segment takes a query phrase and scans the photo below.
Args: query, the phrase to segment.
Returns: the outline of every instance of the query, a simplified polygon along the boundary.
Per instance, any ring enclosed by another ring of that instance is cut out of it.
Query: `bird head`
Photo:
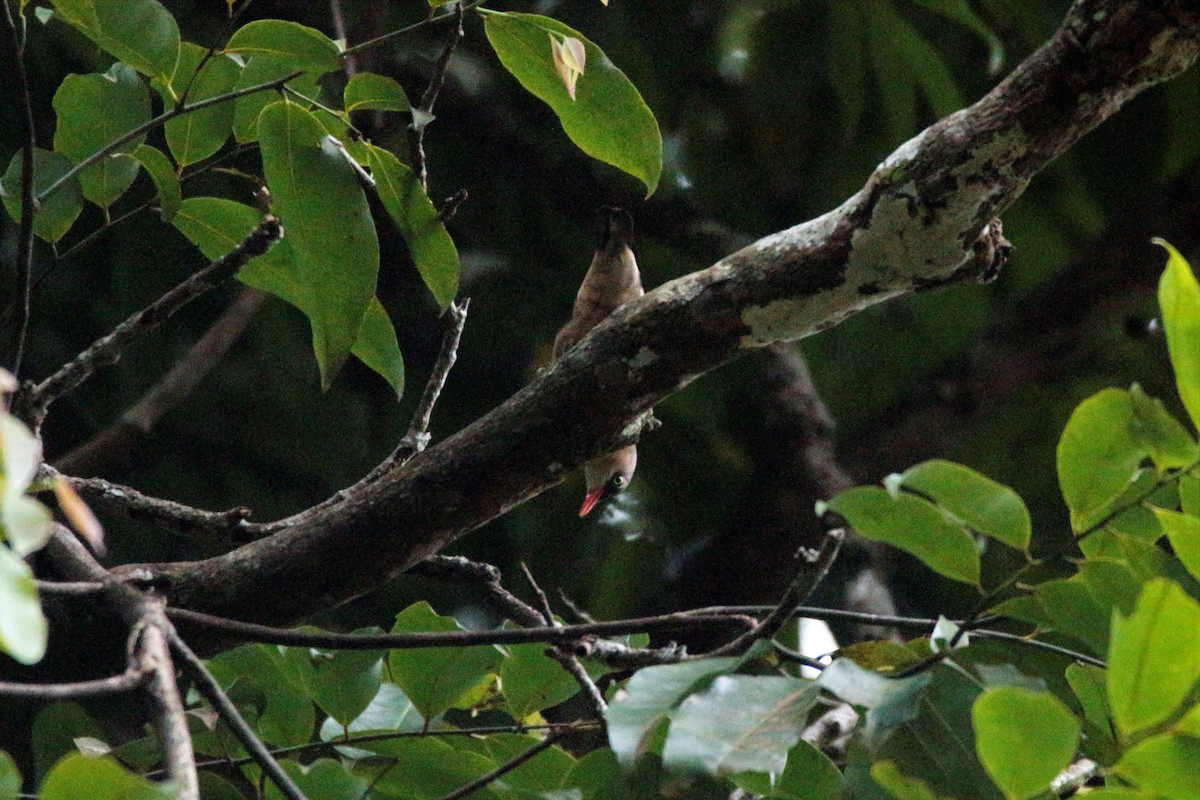
[[[586,516],[602,500],[615,496],[627,488],[636,469],[637,457],[636,447],[630,446],[588,462],[583,466],[586,485],[586,496],[579,513],[580,517]]]
[[[599,239],[596,250],[608,250],[614,247],[618,248],[628,246],[633,239],[634,227],[632,217],[629,212],[623,209],[608,207],[602,207],[599,213],[601,221]]]

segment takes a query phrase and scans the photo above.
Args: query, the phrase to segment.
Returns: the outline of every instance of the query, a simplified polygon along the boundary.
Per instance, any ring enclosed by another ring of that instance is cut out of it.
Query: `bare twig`
[[[543,642],[568,644],[585,636],[621,635],[642,632],[681,630],[733,625],[744,628],[753,625],[753,621],[741,616],[696,615],[685,612],[642,618],[559,627],[537,627],[482,631],[424,632],[397,634],[380,634],[312,633],[237,621],[189,610],[171,607],[167,611],[168,616],[177,622],[201,626],[238,640],[292,646],[355,650],[382,649],[414,649],[440,647]]]
[[[465,189],[459,189],[455,194],[446,199],[442,207],[439,211],[438,218],[444,224],[450,221],[456,214],[461,204],[469,198],[469,192]]]
[[[206,511],[179,503],[146,495],[132,488],[96,478],[81,478],[62,476],[85,501],[99,509],[123,514],[133,519],[158,523],[177,530],[197,531],[241,538],[252,538],[260,533],[263,525],[249,522],[250,509],[240,507],[221,512]],[[54,468],[43,467],[42,477],[51,477],[59,475]]]
[[[796,608],[805,602],[830,569],[845,537],[845,532],[839,528],[827,532],[825,539],[817,553],[804,553],[805,562],[775,608],[753,629],[711,652],[690,658],[701,658],[739,654],[743,652],[758,640],[772,638],[787,621],[794,616]]]
[[[104,591],[105,584],[98,582],[79,581],[75,582],[65,581],[55,581],[37,580],[36,585],[39,594],[52,594],[68,596],[82,596],[94,594]]]
[[[34,121],[24,60],[25,48],[10,3],[4,2],[4,14],[18,97],[22,143],[21,216],[18,232],[16,260],[16,276],[17,292],[12,301],[17,314],[11,342],[6,359],[12,374],[19,375],[28,328],[30,313],[32,257],[35,206],[34,191],[34,155],[36,144]]]
[[[329,0],[331,21],[335,37],[343,42],[348,41],[344,14],[340,0]],[[344,54],[344,69],[347,77],[353,77],[357,71],[357,60],[353,54]]]
[[[478,778],[443,796],[440,800],[459,800],[489,785],[507,773],[517,768],[551,747],[563,736],[556,732],[548,735],[544,740],[492,771]]]
[[[70,683],[52,684],[31,684],[7,682],[0,681],[0,696],[14,697],[20,699],[32,699],[46,702],[61,700],[90,698],[125,692],[141,688],[145,684],[146,674],[141,670],[130,666],[124,673],[105,678]]]
[[[432,111],[438,95],[444,83],[450,58],[463,34],[463,26],[464,6],[460,3],[455,5],[453,13],[454,21],[442,50],[436,62],[431,76],[418,108],[414,110],[412,123],[409,127],[408,132],[410,155],[412,167],[424,189],[428,189],[426,161],[423,142],[425,129],[432,118]]]
[[[365,50],[373,48],[392,39],[425,27],[431,24],[443,22],[443,20],[459,18],[458,9],[463,12],[470,11],[484,4],[488,0],[472,0],[474,1],[459,6],[456,11],[438,16],[431,16],[421,21],[405,27],[368,40],[343,50],[343,57],[355,55]]]
[[[242,334],[267,295],[259,290],[245,286],[225,311],[179,361],[150,389],[113,424],[55,461],[56,469],[74,475],[92,475],[104,464],[110,465],[135,448],[168,410],[190,395]]]
[[[988,629],[974,629],[971,633],[971,637],[986,639],[1002,640],[1025,645],[1066,656],[1076,661],[1103,668],[1107,668],[1107,663],[1102,660],[1074,650],[1047,642],[1021,636],[1016,634]]]
[[[603,719],[608,706],[604,696],[573,652],[571,647],[560,645],[547,648],[546,655],[558,661],[564,669],[579,685],[591,702],[598,718]],[[527,579],[538,598],[541,605],[541,613],[545,626],[560,627],[554,616],[548,597],[538,584],[526,564],[522,562],[521,567]]]
[[[306,800],[305,795],[281,767],[272,754],[251,728],[200,659],[172,629],[169,633],[169,645],[179,661],[181,669],[193,682],[197,690],[223,718],[239,741],[271,780],[289,800]]]
[[[251,259],[266,252],[272,244],[282,236],[282,228],[275,217],[268,215],[235,249],[197,272],[144,309],[136,313],[120,324],[111,332],[95,342],[57,372],[36,386],[22,401],[25,416],[37,426],[51,403],[83,382],[99,367],[116,361],[127,344],[163,322],[187,303],[231,277]]]

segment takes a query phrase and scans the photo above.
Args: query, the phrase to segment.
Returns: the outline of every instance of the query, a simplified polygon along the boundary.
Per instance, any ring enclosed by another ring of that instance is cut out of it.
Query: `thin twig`
[[[131,667],[123,673],[106,678],[59,684],[31,684],[7,682],[0,681],[0,696],[14,697],[21,699],[33,699],[46,702],[62,700],[91,698],[135,690],[141,688],[146,680],[146,674],[141,670]]]
[[[344,43],[348,41],[346,24],[340,0],[329,0],[331,21],[335,37]],[[353,54],[343,53],[344,67],[347,77],[353,77],[357,71],[357,60]]]
[[[176,530],[212,533],[225,537],[233,535],[239,538],[253,538],[261,532],[263,525],[249,522],[250,509],[240,507],[221,512],[206,511],[179,503],[146,495],[132,488],[96,478],[79,478],[71,476],[62,476],[86,502],[100,510],[122,513],[132,519],[158,523]],[[50,478],[60,475],[55,468],[44,467],[39,477]]]
[[[971,632],[971,636],[978,638],[1000,640],[1021,644],[1066,656],[1076,661],[1103,668],[1107,667],[1106,662],[1102,660],[1074,650],[1047,642],[1006,632],[987,629],[975,629]]]
[[[105,584],[98,582],[74,581],[57,581],[37,580],[35,584],[39,594],[53,594],[67,596],[84,596],[98,593],[105,590]]]
[[[546,654],[560,663],[564,669],[579,685],[591,702],[598,718],[603,719],[608,706],[602,692],[569,647],[562,645],[547,648]],[[538,598],[541,605],[541,614],[544,620],[543,624],[552,627],[562,627],[555,619],[548,597],[538,584],[526,564],[522,562],[521,567],[527,579]]]
[[[459,189],[455,194],[447,198],[439,212],[438,217],[440,222],[445,224],[451,220],[456,214],[461,204],[469,198],[469,192],[465,189]]]
[[[754,623],[741,616],[695,615],[685,612],[642,618],[559,627],[538,627],[481,631],[425,632],[390,634],[311,633],[238,621],[189,610],[171,607],[167,611],[167,616],[177,622],[202,626],[241,641],[304,647],[353,650],[384,649],[419,649],[423,648],[543,642],[568,644],[585,636],[623,635],[632,633],[733,625],[745,628]]]
[[[787,621],[793,617],[797,608],[806,601],[829,571],[845,538],[845,532],[840,529],[828,530],[818,552],[805,554],[805,562],[775,608],[754,628],[722,646],[708,653],[689,657],[693,659],[740,654],[757,641],[773,637]]]
[[[281,767],[270,751],[247,723],[236,707],[201,661],[176,632],[172,630],[169,635],[168,643],[178,659],[182,671],[192,680],[197,690],[223,718],[239,741],[271,780],[289,800],[306,800],[305,795]]]
[[[405,27],[368,40],[346,49],[342,53],[343,57],[355,55],[365,50],[370,49],[403,35],[448,19],[455,19],[458,15],[457,11],[436,16],[430,16],[421,21]],[[471,11],[487,2],[487,0],[474,0],[458,7],[462,12]]]
[[[13,375],[19,375],[30,318],[32,260],[35,205],[34,194],[34,155],[36,144],[34,121],[24,60],[25,49],[10,3],[4,2],[4,14],[16,81],[20,115],[22,159],[21,200],[21,218],[18,231],[16,262],[16,295],[12,301],[16,309],[17,317],[7,360]]]
[[[450,58],[464,33],[463,28],[464,6],[456,3],[453,13],[454,21],[438,59],[435,63],[433,71],[419,106],[413,113],[413,120],[408,130],[410,155],[413,172],[417,175],[423,189],[428,189],[426,158],[423,145],[425,129],[432,118],[433,109],[438,95],[444,83]]]
[[[557,733],[551,733],[544,740],[492,771],[478,778],[443,796],[440,800],[459,800],[491,784],[504,775],[522,765],[554,745],[562,736]]]
[[[104,464],[110,465],[135,448],[168,410],[190,395],[239,338],[267,296],[265,292],[245,286],[226,310],[171,369],[114,423],[55,461],[55,468],[73,475],[92,475]]]
[[[48,378],[39,384],[23,399],[25,416],[38,426],[48,406],[65,393],[74,389],[91,375],[98,367],[116,362],[127,344],[166,320],[183,306],[231,277],[251,259],[264,253],[283,235],[282,227],[275,217],[268,215],[242,242],[229,253],[200,270],[155,301],[120,324],[111,332],[98,340]]]

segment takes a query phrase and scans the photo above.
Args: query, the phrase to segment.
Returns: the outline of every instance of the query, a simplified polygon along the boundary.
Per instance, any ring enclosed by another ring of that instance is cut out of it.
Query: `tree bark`
[[[863,309],[902,295],[995,275],[1007,250],[998,217],[1048,163],[1146,87],[1177,75],[1193,63],[1200,47],[1200,2],[1082,0],[1074,4],[1057,33],[986,97],[930,127],[894,151],[846,203],[818,218],[766,237],[703,270],[675,280],[620,309],[535,382],[480,419],[397,470],[342,499],[273,524],[273,535],[204,561],[126,566],[121,572],[161,591],[173,605],[249,620],[286,623],[363,594],[458,538],[557,483],[568,471],[591,457],[638,439],[644,412],[697,377],[756,347],[818,332]]]

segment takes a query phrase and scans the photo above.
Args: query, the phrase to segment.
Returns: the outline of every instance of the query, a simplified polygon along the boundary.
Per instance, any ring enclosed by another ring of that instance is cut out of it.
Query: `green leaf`
[[[6,412],[0,404],[0,528],[16,555],[23,557],[41,548],[51,535],[51,518],[47,509],[25,493],[42,463],[42,449],[40,441],[18,420]]]
[[[369,164],[380,200],[406,240],[414,263],[440,308],[446,309],[457,294],[460,266],[456,248],[437,212],[413,172],[387,150],[372,145],[368,147]]]
[[[1002,67],[1005,53],[1002,41],[976,14],[966,0],[915,0],[919,5],[958,23],[977,34],[987,46],[989,51],[988,75],[996,75]]]
[[[1147,396],[1138,385],[1134,384],[1129,391],[1133,414],[1131,429],[1134,438],[1146,451],[1160,472],[1169,469],[1188,466],[1200,459],[1200,449],[1180,422],[1166,410],[1161,400]]]
[[[156,0],[54,0],[53,4],[59,16],[109,53],[144,75],[168,81],[174,73],[180,47],[179,29],[173,16]]]
[[[911,488],[929,497],[938,505],[977,531],[1019,550],[1027,552],[1031,535],[1030,515],[1024,503],[1016,492],[967,467],[944,460],[931,460],[910,468],[902,476],[904,486]]]
[[[493,646],[434,648],[391,651],[387,659],[391,676],[418,709],[424,719],[431,720],[450,708],[460,697],[483,680],[492,672],[502,658],[502,652]],[[422,601],[407,608],[397,616],[393,632],[398,633],[426,631],[459,631],[464,629],[452,618],[438,615],[428,603]]]
[[[1200,477],[1185,474],[1180,477],[1178,484],[1178,492],[1183,513],[1195,516],[1200,516]]]
[[[668,719],[680,702],[689,695],[706,687],[717,677],[740,666],[745,659],[738,657],[728,657],[647,667],[637,671],[626,685],[624,694],[610,704],[605,716],[607,723],[610,746],[623,766],[629,767],[651,746],[653,733],[661,723]]]
[[[1168,800],[1195,800],[1200,794],[1200,739],[1178,735],[1161,735],[1149,738],[1139,743],[1128,751],[1114,769],[1116,774],[1140,787]]]
[[[1076,752],[1081,726],[1079,720],[1052,694],[1015,687],[1000,687],[986,690],[976,701],[972,711],[978,755],[987,772],[1010,800],[1021,800],[1049,787],[1050,782],[1070,763]]]
[[[932,681],[932,673],[926,672],[904,678],[890,678],[862,667],[847,658],[839,658],[823,671],[818,681],[822,686],[852,705],[868,709],[867,720],[867,730],[870,735],[893,728],[916,718],[920,712],[919,702]]]
[[[348,725],[367,709],[379,691],[381,684],[383,652],[377,651],[353,651],[309,652],[297,650],[305,653],[312,667],[310,682],[313,698],[319,707],[332,718],[342,725]]]
[[[552,746],[536,757],[504,775],[500,780],[504,787],[534,794],[559,790],[576,761],[562,749]],[[477,752],[497,764],[508,763],[540,743],[541,739],[533,735],[501,733],[481,738],[460,738],[453,744],[461,752]]]
[[[1153,508],[1154,512],[1166,534],[1176,555],[1194,578],[1200,579],[1200,519],[1194,516],[1157,508]]]
[[[829,758],[814,746],[805,741],[799,741],[788,753],[786,767],[770,789],[761,793],[777,800],[814,800],[818,798],[833,798],[841,795],[842,774]],[[739,776],[733,776],[734,782],[740,785]]]
[[[275,19],[265,19],[251,22],[236,31],[230,39],[224,53],[238,53],[248,58],[254,56],[266,56],[286,65],[289,69],[325,73],[341,69],[342,64],[339,47],[320,31],[297,23]]]
[[[508,656],[501,662],[499,674],[501,687],[510,715],[518,721],[524,720],[535,712],[557,705],[569,699],[579,692],[579,685],[572,676],[564,670],[562,664],[546,655],[546,646],[541,644],[507,646]]]
[[[360,800],[367,795],[368,781],[363,777],[353,774],[348,766],[339,761],[327,758],[322,758],[308,764],[302,765],[294,761],[285,759],[280,761],[280,765],[293,780],[306,797],[324,800]],[[264,797],[268,800],[285,800],[285,796],[272,781],[266,781]]]
[[[74,702],[55,702],[38,713],[33,722],[31,739],[36,775],[43,779],[63,757],[79,752],[74,740],[81,736],[91,736],[101,738],[105,736],[99,725],[82,706]]]
[[[359,334],[351,352],[367,366],[385,379],[394,391],[398,399],[403,395],[405,374],[403,360],[394,326],[385,309],[376,297],[372,297],[368,305]]]
[[[182,115],[165,122],[165,132],[168,146],[180,168],[196,163],[218,152],[231,134],[234,115],[234,101],[228,101]],[[232,90],[241,73],[241,66],[231,58],[221,55],[214,56],[206,62],[200,72],[196,74],[208,50],[191,43],[183,42],[179,62],[171,86],[159,85],[159,91],[168,107],[172,101],[172,90],[181,94],[186,90],[189,104],[226,94]]]
[[[891,544],[915,556],[935,572],[961,582],[978,585],[980,574],[980,560],[974,541],[968,532],[947,520],[937,508],[925,500],[906,494],[893,498],[885,490],[874,487],[859,487],[842,493],[829,502],[829,507],[848,520],[857,533],[867,538]]]
[[[1109,626],[1112,614],[1110,607],[1100,604],[1082,578],[1074,577],[1070,579],[1057,579],[1038,584],[1033,591],[1035,598],[1058,632],[1071,636],[1086,644],[1093,653],[1103,654],[1109,647]]]
[[[533,14],[489,13],[485,19],[485,31],[503,66],[532,94],[548,104],[557,116],[570,139],[587,154],[616,167],[641,180],[647,187],[647,197],[655,191],[662,171],[662,141],[657,122],[635,87],[596,45],[571,28],[553,19]],[[576,96],[573,101],[556,70],[552,54],[552,35],[557,38],[572,37],[582,42],[586,53],[586,67],[577,84]]]
[[[941,800],[941,796],[937,794],[927,783],[919,778],[909,776],[901,772],[894,761],[887,760],[874,763],[870,769],[871,778],[898,800]]]
[[[1176,249],[1164,240],[1156,238],[1154,242],[1165,248],[1169,254],[1168,262],[1160,281],[1158,294],[1169,351],[1181,400],[1194,425],[1200,429],[1200,347],[1196,346],[1200,339],[1200,284],[1188,263]]]
[[[75,753],[66,756],[54,766],[41,785],[39,796],[40,800],[78,800],[85,797],[89,800],[169,800],[174,794],[169,787],[157,785],[140,776],[125,770],[111,757],[91,758]]]
[[[133,69],[118,61],[105,74],[67,75],[54,95],[53,106],[57,114],[57,126],[54,139],[55,149],[77,163],[91,156],[121,136],[149,120],[151,111],[148,91],[142,80]],[[132,153],[146,137],[140,136],[122,145],[115,153],[81,172],[78,178],[84,197],[106,209],[130,187],[137,176],[138,164],[130,160],[117,157],[118,153]]]
[[[368,72],[358,72],[349,79],[344,91],[344,109],[347,113],[370,109],[405,112],[411,111],[411,106],[403,89],[399,83],[390,77]]]
[[[179,177],[169,159],[159,150],[151,146],[142,144],[131,154],[146,171],[155,185],[158,195],[163,222],[170,222],[182,204],[182,195]]]
[[[245,144],[258,140],[258,118],[264,108],[280,99],[280,92],[276,90],[263,90],[240,97],[234,101],[233,133],[238,144]],[[297,71],[287,64],[270,57],[257,56],[250,59],[242,69],[233,87],[234,92],[281,79]],[[287,82],[287,86],[306,96],[312,96],[319,92],[317,81],[319,76],[313,73],[306,73]]]
[[[82,193],[77,179],[74,177],[35,207],[34,232],[40,238],[52,244],[64,237],[82,211],[83,203]],[[34,152],[34,194],[39,195],[74,167],[71,161],[61,154],[37,148]],[[0,196],[6,209],[15,221],[19,223],[21,218],[22,153],[18,151],[13,157],[0,183]]]
[[[29,566],[8,547],[0,545],[0,649],[20,663],[28,665],[39,662],[45,653],[47,641],[48,627],[38,599],[34,578]]]
[[[1064,498],[1070,511],[1073,529],[1077,532],[1086,529],[1093,515],[1122,493],[1134,478],[1140,463],[1149,453],[1133,433],[1134,415],[1130,393],[1110,387],[1083,401],[1071,415],[1057,447],[1057,471]]]
[[[364,743],[360,747],[394,760],[403,765],[403,769],[392,769],[380,774],[375,781],[375,788],[386,797],[413,798],[417,800],[435,800],[492,771],[498,765],[478,753],[459,751],[444,741],[410,738]],[[474,795],[481,800],[499,800],[497,795],[485,789]]]
[[[255,697],[255,704],[259,706],[256,730],[265,741],[278,746],[294,746],[310,740],[316,717],[311,689],[307,682],[293,680],[285,652],[291,651],[303,655],[304,651],[293,648],[283,649],[274,646],[246,645],[220,654],[208,662],[209,669],[224,688],[244,686],[247,681],[261,693],[262,701]]]
[[[1147,583],[1132,615],[1114,614],[1108,661],[1107,687],[1109,700],[1118,729],[1127,736],[1166,720],[1177,710],[1200,676],[1200,650],[1192,639],[1180,632],[1200,630],[1200,603],[1187,595],[1178,584],[1159,578]]]
[[[372,731],[402,731],[413,732],[422,730],[424,721],[412,703],[397,685],[385,682],[380,685],[378,692],[361,714],[347,725],[343,726],[333,719],[328,717],[322,724],[319,737],[324,741],[334,741],[343,737],[345,732],[356,733]],[[368,752],[349,745],[337,747],[338,752],[349,758],[364,758]]]
[[[1119,757],[1120,750],[1113,737],[1111,717],[1105,686],[1105,670],[1095,666],[1073,663],[1066,668],[1065,676],[1083,711],[1083,732],[1081,752],[1106,766],[1112,764]]]
[[[0,751],[0,800],[17,800],[19,794],[22,787],[22,775],[8,752]]]
[[[365,314],[374,295],[379,263],[379,249],[369,205],[356,176],[343,154],[311,113],[286,100],[264,108],[259,118],[259,134],[265,175],[274,207],[286,231],[299,279],[311,290],[319,304],[309,316],[313,327],[314,345],[323,387],[327,389],[359,338]]]
[[[809,711],[819,696],[821,686],[810,680],[769,676],[721,675],[715,679],[706,691],[694,694],[685,699],[674,714],[663,750],[663,764],[672,770],[705,772],[714,775],[751,771],[782,773],[786,765],[788,752],[799,740]]]

